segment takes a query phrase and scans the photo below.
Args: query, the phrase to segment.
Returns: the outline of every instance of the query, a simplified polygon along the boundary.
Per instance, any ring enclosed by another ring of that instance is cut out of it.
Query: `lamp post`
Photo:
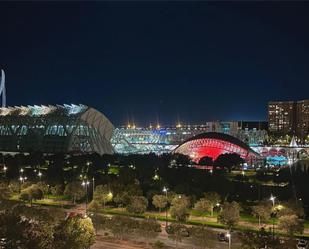
[[[167,204],[168,204],[168,190],[165,186],[163,189],[164,194],[165,192]],[[166,228],[168,225],[168,214],[167,205],[166,207],[166,212],[165,216],[166,220]]]
[[[274,225],[275,221],[274,222],[275,214],[275,198],[277,197],[275,197],[272,195],[271,194],[270,201],[272,201],[273,209],[273,214],[272,212],[273,216],[272,214],[273,218],[272,216],[273,220],[272,229],[273,238],[274,240],[275,230],[275,223]]]
[[[4,165],[3,168],[4,174],[5,179],[6,177],[7,167]]]
[[[229,249],[231,249],[231,233],[229,233],[225,236],[228,238],[229,242]]]
[[[89,181],[84,181],[82,182],[82,186],[86,187],[85,188],[86,194],[86,204],[85,207],[86,205],[85,216],[87,214],[87,210],[88,198],[88,189]]]
[[[93,176],[92,181],[92,198],[94,198],[95,186],[95,179]]]

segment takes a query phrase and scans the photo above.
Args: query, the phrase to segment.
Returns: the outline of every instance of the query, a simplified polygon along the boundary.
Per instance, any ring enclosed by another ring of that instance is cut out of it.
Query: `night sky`
[[[116,125],[124,124],[129,120],[134,120],[137,125],[147,125],[158,121],[164,125],[175,124],[178,120],[187,123],[198,123],[214,120],[266,120],[267,102],[271,100],[305,99],[309,97],[309,2],[290,3],[286,2],[225,2],[169,2],[56,2],[10,3],[0,2],[0,67],[6,70],[7,98],[8,105],[82,103],[96,108],[105,114]]]

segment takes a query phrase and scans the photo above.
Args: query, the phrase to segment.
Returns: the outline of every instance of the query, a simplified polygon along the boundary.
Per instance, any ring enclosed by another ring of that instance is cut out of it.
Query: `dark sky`
[[[16,2],[10,3],[0,2],[0,67],[6,69],[8,105],[82,103],[96,108],[106,114],[115,125],[123,124],[129,119],[134,119],[137,124],[144,125],[158,121],[163,124],[175,124],[177,120],[189,123],[198,123],[213,120],[266,120],[267,100],[305,99],[309,97],[309,2],[290,3],[286,2],[169,2],[49,2]]]

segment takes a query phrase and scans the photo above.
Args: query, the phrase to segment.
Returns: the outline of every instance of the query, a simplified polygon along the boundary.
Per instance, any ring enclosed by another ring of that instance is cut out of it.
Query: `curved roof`
[[[239,154],[242,158],[246,158],[254,156],[254,157],[258,157],[260,155],[254,151],[245,143],[235,137],[223,133],[211,132],[206,133],[202,133],[192,137],[188,139],[175,148],[173,152],[183,154],[190,155],[190,157],[194,157],[196,160],[205,155],[209,156],[213,158],[217,158],[221,154],[228,153],[235,153]],[[210,142],[213,140],[217,140],[223,142],[219,144]],[[200,144],[200,140],[204,140],[204,142]],[[234,147],[230,147],[228,144],[234,145]],[[235,147],[236,145],[240,150]],[[206,139],[208,142],[205,142]]]
[[[214,139],[226,141],[237,145],[245,149],[250,150],[252,149],[245,143],[235,137],[222,133],[212,132],[208,132],[206,133],[202,133],[192,137],[186,140],[181,144],[178,147],[190,141],[199,139],[203,139],[207,138],[210,139]]]
[[[114,127],[105,115],[93,108],[83,105],[65,105],[50,105],[46,106],[42,105],[6,107],[0,108],[0,150],[4,151],[17,152],[40,151],[48,153],[59,152],[76,152],[89,153],[96,152],[100,154],[112,154],[114,150],[110,142],[113,133]]]

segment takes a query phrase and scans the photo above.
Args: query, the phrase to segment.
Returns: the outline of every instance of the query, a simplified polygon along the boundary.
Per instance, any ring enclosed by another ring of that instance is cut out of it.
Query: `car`
[[[227,234],[222,232],[223,233],[219,233],[217,236],[218,240],[222,242],[229,242],[229,237],[228,239]]]
[[[300,239],[297,244],[297,247],[295,248],[300,249],[308,249],[309,248],[308,243],[308,241],[301,239]]]

